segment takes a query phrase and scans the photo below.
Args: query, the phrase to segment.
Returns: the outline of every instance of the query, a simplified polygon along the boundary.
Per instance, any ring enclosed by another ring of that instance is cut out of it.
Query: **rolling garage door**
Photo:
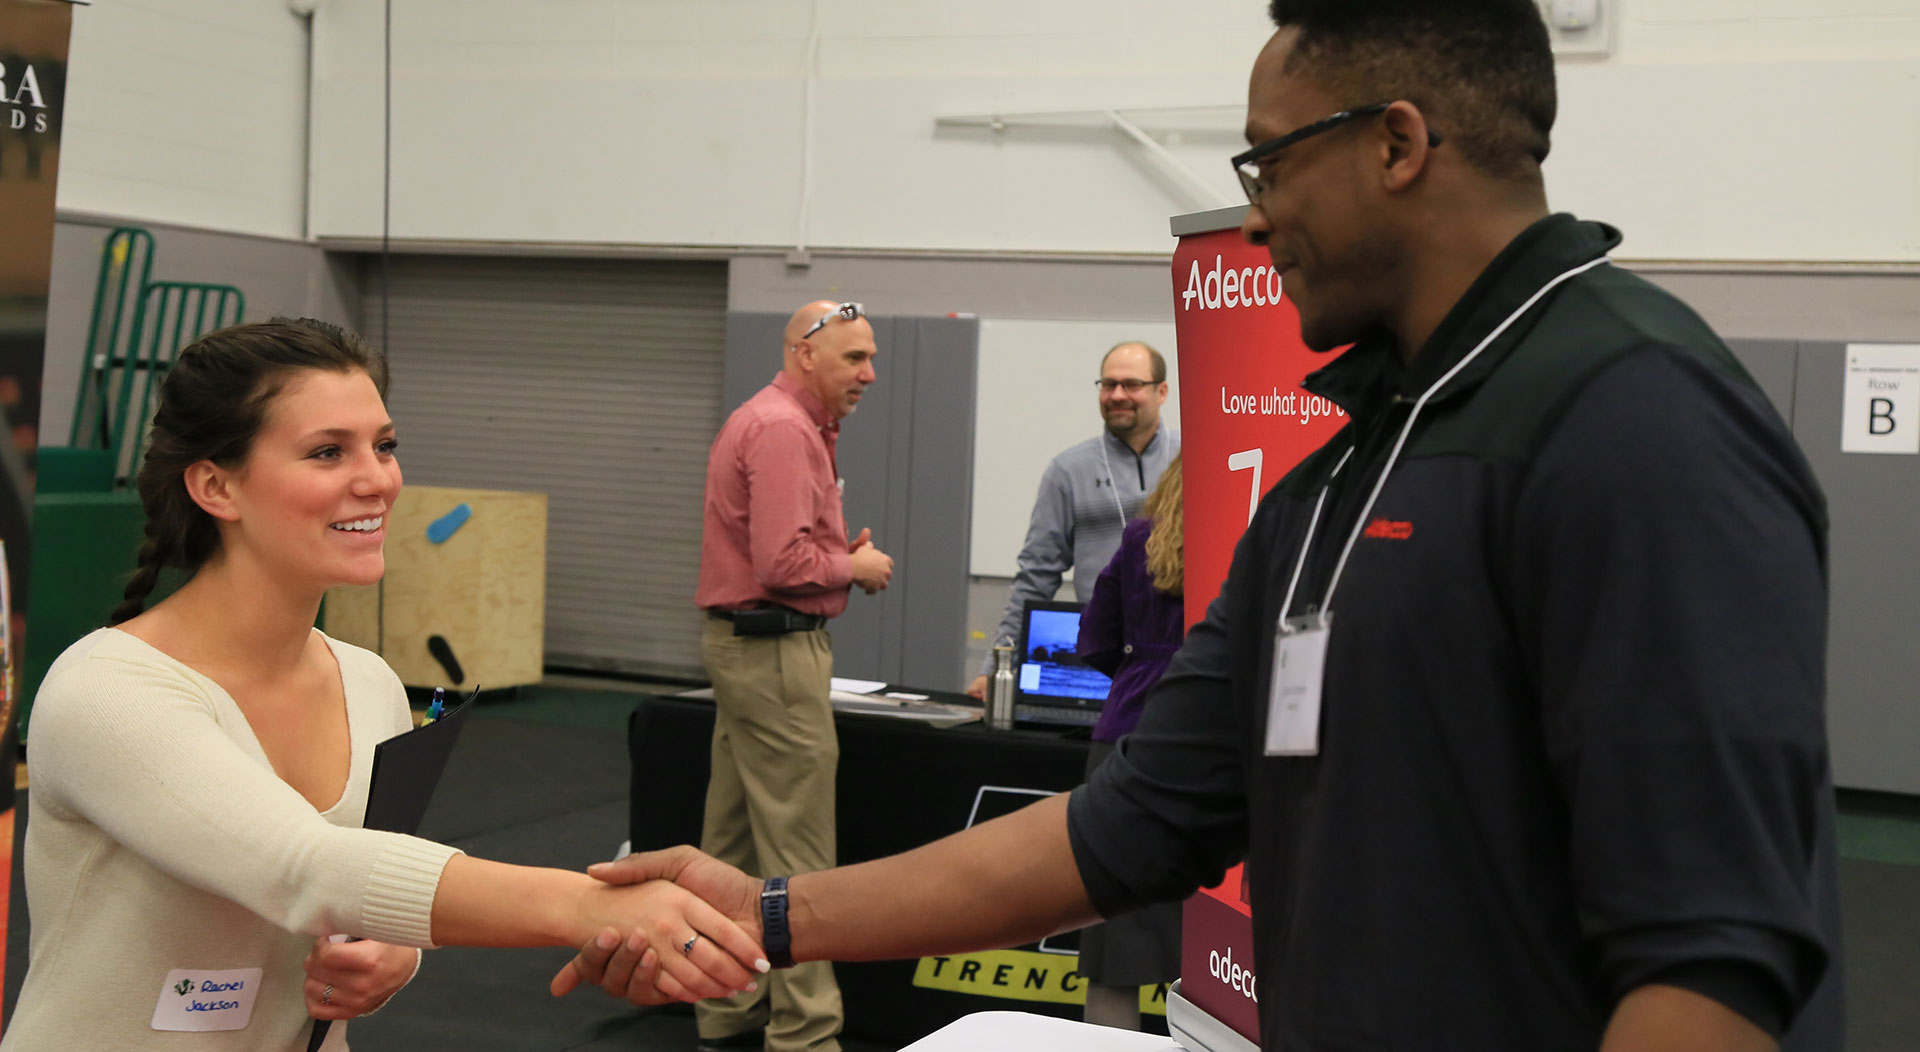
[[[698,564],[705,457],[720,421],[728,271],[724,262],[393,256],[385,308],[392,374],[390,407],[398,428],[407,483],[546,492],[549,496],[545,646],[549,666],[699,675],[699,616],[692,603]],[[379,342],[383,309],[379,261],[368,260],[362,330]]]

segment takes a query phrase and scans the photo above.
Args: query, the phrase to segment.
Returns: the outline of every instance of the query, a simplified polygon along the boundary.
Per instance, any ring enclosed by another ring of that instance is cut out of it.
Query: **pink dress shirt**
[[[804,613],[835,617],[844,611],[853,574],[834,453],[839,427],[819,399],[784,371],[730,415],[711,447],[706,480],[701,562],[695,600],[701,608],[735,610],[776,602]]]

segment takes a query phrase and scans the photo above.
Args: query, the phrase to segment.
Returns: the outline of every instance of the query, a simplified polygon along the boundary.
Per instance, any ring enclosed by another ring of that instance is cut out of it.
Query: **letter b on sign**
[[[1854,344],[1845,348],[1841,449],[1847,453],[1920,454],[1920,345]]]
[[[1893,408],[1895,404],[1888,398],[1871,398],[1869,402],[1868,431],[1870,435],[1877,436],[1891,434],[1894,430]]]

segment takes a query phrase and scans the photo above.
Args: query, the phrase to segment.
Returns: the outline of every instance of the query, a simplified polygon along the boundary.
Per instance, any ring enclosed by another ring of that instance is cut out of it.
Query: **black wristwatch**
[[[789,927],[787,877],[773,877],[767,879],[760,894],[760,915],[762,930],[762,940],[770,965],[775,968],[787,968],[795,965],[791,950],[791,932]]]

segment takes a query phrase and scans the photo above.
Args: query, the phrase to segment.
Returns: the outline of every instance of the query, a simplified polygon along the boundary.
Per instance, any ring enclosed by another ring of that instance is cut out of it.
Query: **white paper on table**
[[[886,686],[885,681],[874,681],[853,679],[837,677],[830,677],[830,690],[834,691],[858,694],[873,694]]]
[[[900,1052],[1183,1052],[1168,1036],[1130,1031],[1016,1011],[985,1011],[966,1016],[904,1048]]]

